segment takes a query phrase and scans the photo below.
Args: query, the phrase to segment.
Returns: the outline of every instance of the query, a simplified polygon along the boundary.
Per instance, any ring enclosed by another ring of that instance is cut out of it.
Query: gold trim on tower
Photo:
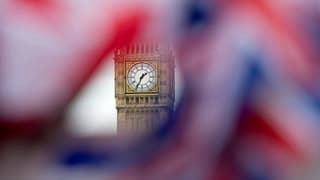
[[[125,71],[126,72],[125,79],[126,83],[125,88],[126,94],[130,95],[131,94],[148,95],[154,95],[159,93],[159,66],[158,61],[136,61],[134,62],[126,62],[125,67],[126,68]],[[152,66],[156,71],[156,79],[157,77],[156,83],[153,88],[147,91],[137,91],[134,89],[132,89],[128,83],[128,74],[131,68],[137,64],[148,64]]]

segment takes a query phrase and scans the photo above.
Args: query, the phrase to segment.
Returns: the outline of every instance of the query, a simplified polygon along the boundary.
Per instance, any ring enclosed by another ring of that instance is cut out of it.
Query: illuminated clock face
[[[157,78],[155,69],[150,64],[142,63],[138,63],[131,67],[131,68],[128,73],[128,83],[130,87],[134,90],[139,92],[143,92],[150,91],[155,85],[157,81]]]

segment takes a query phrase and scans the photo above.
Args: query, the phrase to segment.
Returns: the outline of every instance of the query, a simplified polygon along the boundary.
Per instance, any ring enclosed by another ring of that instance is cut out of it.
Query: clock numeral
[[[129,84],[131,84],[135,83],[135,80],[134,79],[130,79],[128,80]]]

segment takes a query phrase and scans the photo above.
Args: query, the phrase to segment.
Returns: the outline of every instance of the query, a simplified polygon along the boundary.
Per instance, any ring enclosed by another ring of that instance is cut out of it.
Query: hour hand
[[[147,73],[143,73],[140,78],[140,82],[144,77],[145,76],[147,75]]]

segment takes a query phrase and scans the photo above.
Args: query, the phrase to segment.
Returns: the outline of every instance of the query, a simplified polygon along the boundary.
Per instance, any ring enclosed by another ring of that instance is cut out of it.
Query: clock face
[[[150,91],[155,85],[157,81],[156,71],[155,71],[154,67],[149,64],[143,63],[138,63],[131,67],[131,68],[128,73],[128,85],[134,90],[138,92],[143,92]]]

